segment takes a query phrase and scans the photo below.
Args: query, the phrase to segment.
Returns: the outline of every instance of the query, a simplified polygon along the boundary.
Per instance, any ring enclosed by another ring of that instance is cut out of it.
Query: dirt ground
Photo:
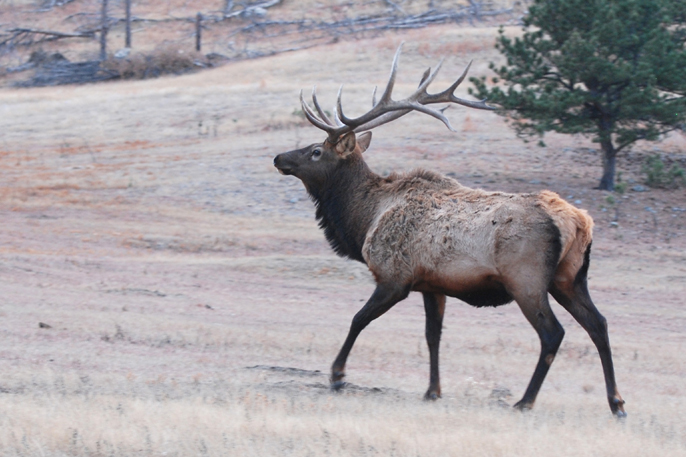
[[[518,415],[506,407],[521,398],[540,350],[537,337],[514,304],[494,309],[474,309],[453,299],[448,302],[441,359],[444,399],[428,404],[420,401],[429,379],[421,299],[413,294],[363,332],[348,361],[349,389],[339,396],[327,390],[328,369],[345,336],[350,320],[374,288],[365,266],[334,257],[315,223],[313,206],[298,179],[279,175],[272,165],[274,155],[324,138],[300,116],[297,93],[316,84],[322,101],[331,107],[339,85],[345,82],[344,105],[350,114],[366,110],[373,85],[383,85],[397,44],[406,41],[396,92],[409,94],[424,69],[449,56],[434,88],[446,87],[473,58],[472,75],[488,75],[487,62],[499,59],[492,46],[497,29],[446,26],[358,41],[348,41],[252,61],[246,61],[187,76],[76,87],[0,90],[0,455],[523,455],[684,455],[686,451],[686,310],[686,190],[631,189],[642,184],[641,160],[656,151],[677,161],[686,159],[686,137],[675,135],[660,143],[639,145],[618,162],[629,188],[623,196],[592,189],[600,176],[600,160],[594,144],[582,138],[550,136],[545,147],[522,143],[497,114],[454,107],[446,111],[458,133],[419,113],[378,129],[366,157],[372,169],[382,174],[420,167],[448,174],[466,185],[513,192],[555,191],[592,215],[596,222],[590,277],[591,294],[609,323],[618,381],[630,417],[619,423],[609,417],[598,356],[585,332],[556,304],[553,308],[568,333],[532,412]]]

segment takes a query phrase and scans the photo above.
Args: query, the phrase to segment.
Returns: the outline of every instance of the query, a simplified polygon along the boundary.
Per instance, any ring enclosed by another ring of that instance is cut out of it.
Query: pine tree
[[[500,107],[499,112],[510,119],[519,136],[542,135],[548,131],[589,136],[601,146],[603,160],[603,175],[598,188],[613,190],[617,154],[639,140],[655,141],[669,131],[683,128],[686,121],[686,2],[682,0],[535,0],[524,19],[524,32],[521,38],[507,38],[501,29],[495,46],[507,59],[507,64],[498,68],[492,62],[490,66],[499,76],[492,79],[495,87],[488,88],[485,78],[472,78],[475,88],[472,93]]]

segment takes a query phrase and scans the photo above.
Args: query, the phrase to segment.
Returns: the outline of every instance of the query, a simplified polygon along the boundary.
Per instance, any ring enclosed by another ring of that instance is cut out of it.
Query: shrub
[[[645,162],[642,167],[642,172],[645,176],[645,184],[651,187],[658,188],[675,188],[686,184],[686,171],[682,168],[675,164],[668,168],[662,159],[659,155],[651,155]]]

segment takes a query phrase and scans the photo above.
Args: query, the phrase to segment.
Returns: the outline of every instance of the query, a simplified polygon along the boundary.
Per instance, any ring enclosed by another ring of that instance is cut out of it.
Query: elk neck
[[[383,179],[372,172],[359,154],[341,162],[327,178],[324,184],[314,187],[308,187],[308,191],[316,206],[316,217],[332,249],[340,256],[366,263],[362,255],[362,248],[368,231],[376,214],[380,197],[379,184]]]

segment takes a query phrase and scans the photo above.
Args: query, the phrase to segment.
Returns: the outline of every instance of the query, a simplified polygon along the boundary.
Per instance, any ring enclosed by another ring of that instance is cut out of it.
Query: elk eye
[[[318,160],[321,156],[322,152],[321,149],[318,148],[313,150],[311,156],[313,160]]]

